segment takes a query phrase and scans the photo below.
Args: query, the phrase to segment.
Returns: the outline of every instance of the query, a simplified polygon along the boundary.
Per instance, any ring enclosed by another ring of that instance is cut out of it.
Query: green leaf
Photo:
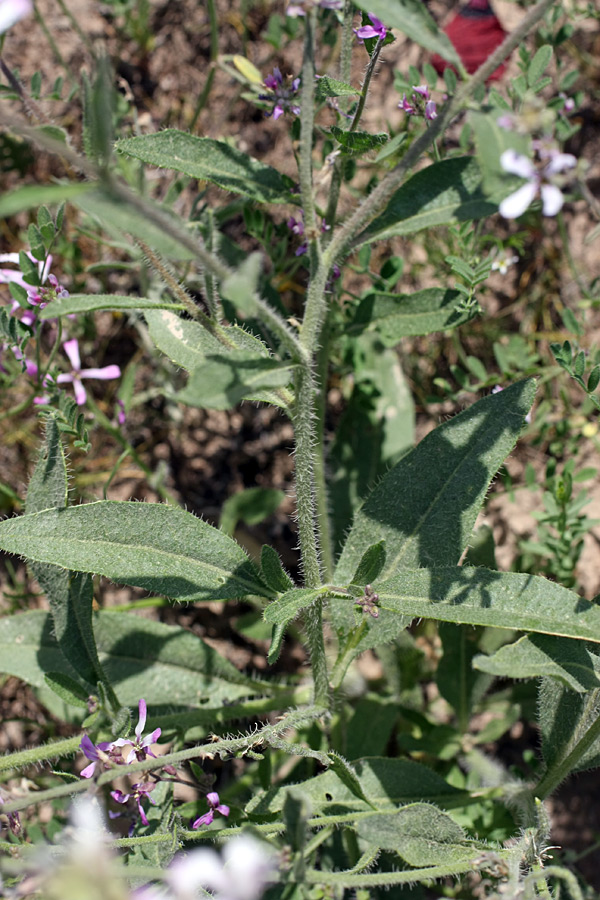
[[[355,6],[378,17],[388,28],[398,29],[413,41],[433,53],[436,53],[458,66],[462,65],[456,50],[447,36],[439,29],[423,3],[418,0],[357,0]]]
[[[498,676],[521,679],[534,678],[545,676],[557,679],[572,690],[581,693],[600,687],[600,667],[598,657],[591,653],[585,645],[580,642],[565,638],[537,634],[523,637],[514,643],[503,646],[491,656],[479,655],[474,658],[473,664],[476,669]]]
[[[553,50],[551,46],[546,44],[541,46],[535,54],[528,67],[527,74],[527,80],[529,87],[533,87],[542,76],[552,59],[553,54]]]
[[[58,672],[49,672],[44,675],[44,680],[47,686],[61,699],[69,705],[78,708],[88,709],[88,693],[82,690],[81,686],[68,675]]]
[[[521,180],[516,176],[510,175],[501,167],[500,158],[502,153],[508,149],[512,149],[521,154],[528,155],[529,151],[529,138],[514,131],[503,128],[498,124],[499,110],[494,108],[491,112],[485,113],[479,110],[469,112],[468,121],[473,130],[478,162],[483,176],[482,187],[485,194],[493,196],[495,200],[499,201],[521,184]]]
[[[274,549],[268,545],[263,545],[261,552],[261,572],[264,580],[268,587],[279,593],[285,593],[294,588],[294,584],[292,580],[285,570],[277,553]]]
[[[174,310],[183,310],[183,305],[167,301],[153,300],[148,298],[132,296],[103,294],[94,295],[80,294],[74,294],[67,297],[59,297],[51,302],[39,312],[40,319],[51,319],[72,314],[89,312],[99,310],[157,310],[161,309]]]
[[[341,146],[343,155],[360,155],[375,149],[386,143],[389,139],[389,135],[384,133],[373,134],[368,132],[358,131],[349,132],[337,126],[331,126],[330,132]]]
[[[263,203],[283,203],[296,202],[290,191],[292,185],[291,180],[271,167],[260,162],[227,143],[207,138],[201,138],[175,129],[168,129],[159,133],[118,140],[115,145],[117,150],[151,165],[176,170],[199,180],[213,183],[224,189]]]
[[[190,631],[128,613],[104,610],[94,614],[94,629],[101,662],[122,703],[136,708],[141,696],[151,706],[206,708],[254,695],[268,694],[269,686],[246,676]],[[70,671],[52,633],[52,621],[49,614],[37,610],[2,618],[0,630],[0,671],[17,677],[37,688],[44,687],[46,673],[64,678]]]
[[[460,730],[466,733],[473,707],[491,685],[493,679],[486,675],[482,675],[473,670],[472,663],[478,649],[473,630],[448,622],[439,622],[438,632],[442,642],[443,654],[436,671],[436,684],[441,695],[455,710]]]
[[[433,568],[401,571],[388,580],[375,583],[373,587],[379,598],[380,617],[385,610],[405,616],[426,618],[451,622],[537,632],[600,642],[600,605],[586,601],[573,592],[540,576],[492,571],[480,568],[453,567]]]
[[[270,603],[265,609],[263,614],[265,621],[271,624],[286,624],[297,616],[300,611],[310,605],[319,597],[323,596],[324,588],[295,588],[288,591],[276,600]]]
[[[141,587],[154,593],[184,601],[234,599],[256,594],[270,598],[271,593],[262,582],[255,567],[238,544],[218,530],[185,511],[171,506],[149,503],[100,501],[64,509],[53,509],[0,522],[0,548],[39,562],[48,562],[75,571],[101,574],[118,583]]]
[[[236,270],[221,283],[221,293],[224,298],[230,300],[236,308],[246,315],[252,315],[255,311],[256,306],[254,296],[258,289],[259,278],[264,265],[262,255],[257,252],[249,255]]]
[[[267,656],[267,663],[271,665],[275,663],[279,657],[286,629],[286,624],[277,624],[272,626],[270,647]]]
[[[350,96],[358,95],[361,89],[355,88],[349,84],[335,79],[325,75],[318,79],[315,93],[317,102],[322,102],[329,97]]]
[[[204,327],[195,321],[184,319],[167,309],[163,310],[145,310],[145,316],[151,338],[157,347],[175,363],[188,371],[192,371],[205,363],[208,355],[225,353],[225,346]],[[268,348],[259,339],[237,326],[223,326],[224,337],[239,350],[246,350],[267,358],[269,354]]]
[[[26,210],[36,207],[40,204],[54,204],[59,203],[66,199],[70,199],[92,190],[95,185],[88,183],[66,183],[64,184],[40,185],[29,185],[18,188],[11,192],[3,194],[0,198],[0,218],[9,217]]]
[[[51,610],[56,638],[65,658],[72,668],[91,688],[95,689],[97,682],[106,680],[98,658],[91,621],[92,616],[93,590],[92,580],[88,575],[73,572],[48,563],[56,560],[32,561],[29,566],[47,596]],[[65,455],[56,416],[50,415],[46,421],[46,437],[28,487],[25,509],[28,516],[49,508],[64,509],[67,503],[68,485]]]
[[[394,236],[412,234],[425,228],[485,217],[497,212],[497,203],[490,200],[482,191],[482,175],[476,160],[470,157],[459,157],[436,163],[416,173],[397,191],[393,194],[385,210],[354,240],[356,245],[384,239]]]
[[[410,336],[424,335],[457,327],[473,318],[475,311],[458,308],[461,296],[457,291],[430,288],[411,294],[379,293],[370,294],[361,301],[347,330],[352,335],[367,331],[376,334],[386,347],[395,347],[403,337]]]
[[[142,214],[133,202],[128,202],[125,198],[111,193],[109,189],[101,188],[76,197],[72,202],[82,211],[99,220],[106,232],[120,238],[123,232],[139,239],[151,247],[159,251],[163,257],[178,260],[194,259],[194,253],[164,229]],[[183,224],[170,210],[153,203],[146,197],[143,203],[154,207],[157,213],[167,220],[174,231],[180,230],[188,239],[189,235],[185,230]]]
[[[224,410],[229,409],[245,399],[261,399],[271,402],[271,394],[263,395],[269,389],[285,387],[289,384],[293,372],[294,366],[276,359],[251,354],[241,350],[207,356],[205,363],[194,369],[185,388],[176,395],[178,400],[191,406],[203,408]]]
[[[513,385],[501,392],[487,396],[431,432],[390,471],[373,491],[356,516],[336,569],[335,584],[344,585],[353,576],[357,561],[374,542],[385,539],[387,558],[382,578],[388,578],[405,567],[456,565],[468,541],[492,478],[516,442],[534,398],[535,382],[528,380]]]
[[[253,487],[239,491],[227,499],[223,505],[219,525],[222,531],[230,536],[234,534],[237,525],[241,521],[249,525],[254,525],[260,523],[273,514],[285,499],[285,495],[283,491],[271,488]]]
[[[447,865],[478,857],[486,845],[468,838],[463,830],[445,813],[433,806],[423,803],[416,803],[403,807],[394,813],[376,814],[363,818],[358,823],[357,829],[359,837],[378,847],[396,852],[410,865],[418,867],[424,866]]]
[[[591,371],[588,379],[587,388],[588,392],[594,392],[600,382],[600,366],[596,365]]]
[[[462,795],[458,789],[450,785],[439,775],[427,766],[406,759],[373,757],[356,760],[353,765],[364,795],[368,798],[369,804],[363,800],[330,769],[317,776],[304,781],[302,786],[316,814],[328,809],[337,810],[342,813],[346,810],[359,810],[368,811],[372,805],[379,808],[423,799],[442,805],[446,802],[453,804]],[[277,813],[281,811],[289,787],[273,787],[265,793],[254,797],[245,808],[247,812],[262,815]]]
[[[566,687],[554,678],[543,678],[540,688],[538,708],[539,712],[539,723],[542,736],[542,754],[548,769],[554,768],[566,759],[597,720],[600,714],[600,688],[583,693],[578,693]],[[600,766],[600,741],[596,740],[571,768],[572,773]],[[595,657],[596,672],[600,674],[600,658]]]
[[[385,545],[385,541],[381,540],[367,549],[363,555],[356,571],[352,579],[352,584],[365,585],[376,579],[380,574],[385,564],[386,556]]]

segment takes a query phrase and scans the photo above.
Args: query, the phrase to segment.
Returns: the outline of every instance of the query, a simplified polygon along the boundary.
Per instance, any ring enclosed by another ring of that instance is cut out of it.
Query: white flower
[[[492,271],[497,271],[504,275],[506,274],[510,266],[518,262],[519,257],[516,255],[510,255],[506,252],[494,260],[491,267]]]
[[[33,9],[33,5],[32,0],[0,0],[0,34],[12,27],[16,22],[30,14]]]
[[[209,890],[217,900],[259,900],[266,886],[274,880],[276,871],[275,856],[264,843],[248,835],[241,835],[228,842],[223,849],[222,858],[211,848],[200,848],[183,855],[178,856],[166,872],[165,879],[178,900],[195,900],[199,887]]]
[[[501,154],[500,161],[501,167],[507,172],[514,174],[526,179],[526,183],[519,188],[500,203],[499,210],[504,217],[510,219],[519,217],[531,204],[539,192],[541,194],[542,204],[542,211],[545,216],[555,216],[563,206],[564,199],[559,187],[549,181],[553,176],[572,168],[576,165],[576,158],[570,154],[555,152],[543,169],[538,170],[530,159],[512,149],[508,149]]]

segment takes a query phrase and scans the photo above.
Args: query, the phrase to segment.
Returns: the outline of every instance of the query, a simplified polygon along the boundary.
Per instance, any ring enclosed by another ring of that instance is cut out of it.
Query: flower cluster
[[[272,74],[269,74],[264,80],[264,86],[271,92],[268,94],[263,94],[259,95],[259,99],[268,101],[273,104],[272,110],[267,112],[267,116],[272,116],[275,121],[282,116],[286,111],[296,116],[300,114],[300,107],[293,101],[300,87],[300,77],[293,78],[290,83],[290,75],[285,81],[279,68],[275,67]]]
[[[560,152],[558,148],[547,141],[533,142],[533,147],[537,154],[537,164],[522,154],[510,149],[503,152],[500,158],[501,168],[508,173],[517,175],[525,179],[525,183],[501,202],[499,208],[501,215],[509,219],[519,218],[540,194],[542,202],[542,211],[544,216],[556,216],[563,206],[564,198],[559,186],[561,180],[561,174],[573,168],[577,162],[576,158],[571,154]]]
[[[20,884],[5,894],[0,879],[0,892],[2,896],[20,897],[41,891],[46,900],[63,900],[67,897],[100,897],[118,900],[190,900],[199,896],[201,889],[210,891],[216,900],[259,900],[267,886],[277,878],[276,855],[266,844],[247,834],[235,837],[224,846],[221,856],[215,850],[204,847],[176,855],[161,877],[161,885],[149,884],[134,888],[129,887],[124,868],[110,846],[111,835],[106,828],[98,801],[88,796],[75,799],[70,811],[69,824],[62,833],[56,847],[43,849],[28,855],[26,873]]]
[[[404,93],[402,100],[397,106],[408,115],[424,116],[428,121],[432,121],[437,118],[436,103],[430,99],[430,94],[428,86],[426,84],[413,87],[410,102]]]

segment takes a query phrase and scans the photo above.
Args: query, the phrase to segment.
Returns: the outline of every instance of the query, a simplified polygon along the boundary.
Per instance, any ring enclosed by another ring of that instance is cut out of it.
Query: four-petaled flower
[[[218,792],[209,792],[206,797],[208,803],[210,807],[208,811],[193,822],[192,829],[197,829],[205,825],[210,825],[214,818],[214,813],[217,812],[226,817],[229,815],[230,810],[228,806],[220,803],[220,798]]]
[[[365,25],[353,30],[357,38],[361,44],[364,40],[375,39],[381,41],[385,40],[387,32],[386,27],[374,14],[370,13],[369,12],[368,17],[371,23],[370,25]]]
[[[131,798],[136,803],[140,819],[145,826],[149,824],[146,814],[142,806],[142,800],[147,799],[154,805],[158,805],[149,795],[152,790],[156,787],[157,782],[140,782],[132,785],[130,793],[125,793],[119,790],[114,790],[110,792],[111,796],[115,802],[126,805]],[[118,818],[122,813],[109,812],[109,816],[112,818]],[[129,833],[133,832],[134,824],[133,822]]]
[[[82,383],[83,378],[94,378],[106,380],[120,377],[121,371],[119,366],[115,364],[100,368],[81,369],[81,363],[78,342],[75,338],[64,342],[63,347],[72,365],[72,372],[59,374],[56,379],[58,384],[73,383],[75,398],[78,405],[84,404],[87,396],[85,388]],[[140,711],[142,702],[140,700]]]
[[[300,86],[300,77],[293,78],[288,87],[284,82],[282,74],[279,68],[275,67],[272,74],[269,74],[264,80],[264,86],[272,93],[259,95],[259,99],[269,101],[273,103],[273,107],[272,111],[266,113],[267,117],[272,115],[275,121],[287,111],[296,116],[300,114],[300,107],[294,102],[294,98],[298,91]]]
[[[100,742],[95,746],[88,735],[84,735],[80,744],[80,748],[86,757],[93,762],[80,772],[82,778],[91,778],[95,773],[96,767],[101,768],[107,767],[109,755],[112,745],[110,742]]]
[[[542,200],[542,211],[545,216],[555,216],[563,206],[564,199],[559,187],[551,181],[552,177],[574,167],[577,161],[573,154],[561,153],[557,150],[552,153],[544,153],[544,158],[549,158],[548,162],[539,170],[530,159],[512,149],[508,149],[501,154],[500,161],[501,167],[509,173],[518,175],[527,180],[524,184],[500,203],[499,210],[504,217],[510,219],[519,217],[531,204],[539,192]]]
[[[16,22],[30,14],[33,10],[33,5],[32,0],[0,0],[0,34],[12,27]]]
[[[157,757],[148,749],[152,744],[156,743],[161,734],[161,727],[157,728],[150,734],[143,738],[142,734],[146,723],[147,711],[147,707],[144,699],[140,699],[139,704],[139,720],[135,730],[135,741],[128,739],[119,739],[113,742],[114,747],[132,746],[125,760],[126,765],[136,760],[142,761],[148,756]]]

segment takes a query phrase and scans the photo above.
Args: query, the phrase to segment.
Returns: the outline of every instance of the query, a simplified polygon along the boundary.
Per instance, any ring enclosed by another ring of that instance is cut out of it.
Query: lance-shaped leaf
[[[275,169],[251,157],[227,143],[207,138],[202,138],[174,129],[168,129],[159,133],[118,140],[115,146],[117,150],[149,164],[178,171],[197,179],[213,183],[224,189],[263,203],[287,203],[296,201],[291,192],[294,183]]]
[[[107,681],[98,658],[92,624],[93,584],[89,575],[74,572],[41,562],[30,562],[31,569],[45,593],[50,604],[56,637],[60,648],[71,668],[94,690],[98,681]],[[28,487],[25,511],[29,514],[52,507],[65,508],[67,503],[68,481],[64,451],[56,418],[51,415],[46,421],[46,432],[45,441]]]
[[[600,605],[587,601],[563,586],[549,581],[541,576],[493,571],[481,568],[461,567],[402,570],[391,579],[373,584],[382,617],[385,610],[405,616],[429,618],[443,621],[529,631],[600,642]]]
[[[149,298],[121,295],[96,295],[74,294],[67,297],[59,297],[49,303],[39,313],[40,319],[49,319],[77,313],[83,313],[101,310],[181,310],[185,308],[180,304],[167,301],[153,300]]]
[[[389,139],[389,135],[385,133],[381,133],[373,134],[369,132],[357,131],[349,132],[337,126],[331,126],[330,131],[333,137],[339,142],[342,154],[355,156],[361,155],[384,145]]]
[[[425,866],[448,865],[479,856],[486,845],[468,838],[462,828],[445,813],[433,806],[423,803],[416,803],[403,807],[394,813],[378,813],[360,820],[357,828],[359,836],[370,843],[383,849],[395,851],[411,866]]]
[[[270,597],[272,593],[263,583],[256,568],[239,545],[223,533],[184,510],[162,504],[101,501],[63,509],[53,509],[4,521],[0,525],[0,548],[38,562],[48,562],[75,571],[101,574],[116,582],[138,587],[183,601],[223,600],[255,595]]]
[[[12,216],[22,211],[45,204],[59,204],[64,201],[93,189],[94,184],[73,182],[65,184],[39,185],[28,185],[4,194],[0,198],[0,218]]]
[[[360,93],[360,89],[354,87],[348,83],[336,80],[327,75],[322,75],[317,82],[315,95],[317,102],[323,102],[326,98],[342,96],[352,96]]]
[[[503,677],[522,679],[546,676],[557,679],[572,690],[581,693],[600,688],[600,661],[582,642],[564,638],[536,634],[524,636],[514,643],[503,646],[491,656],[479,655],[474,658],[473,666],[480,671]]]
[[[370,757],[352,763],[366,801],[331,768],[326,771],[303,782],[302,787],[317,814],[325,810],[367,810],[374,806],[379,808],[426,799],[433,803],[452,806],[465,797],[464,793],[449,784],[429,767],[410,760]],[[252,799],[247,806],[247,811],[261,815],[276,813],[281,811],[289,787],[275,787]]]
[[[411,294],[379,293],[370,294],[361,301],[347,330],[348,334],[355,335],[366,331],[377,335],[385,346],[392,347],[398,344],[403,337],[423,335],[454,328],[470,320],[475,315],[475,311],[462,308],[458,305],[462,295],[457,291],[430,288]]]
[[[497,212],[498,205],[487,197],[482,188],[482,175],[476,160],[469,157],[459,157],[433,164],[415,174],[393,194],[385,210],[355,239],[355,246],[395,236],[411,234],[429,227],[451,224],[455,222],[482,218]]]
[[[327,592],[326,588],[300,588],[290,590],[285,593],[266,607],[263,614],[265,621],[274,625],[283,625],[294,619],[301,610],[311,605],[317,598],[322,596]]]
[[[106,673],[117,690],[122,704],[136,707],[140,697],[144,697],[149,706],[214,707],[245,697],[269,694],[269,684],[245,676],[215,650],[189,631],[128,613],[103,610],[94,614],[94,628],[99,656]],[[46,672],[68,676],[72,670],[68,667],[54,635],[51,616],[43,611],[31,611],[0,619],[0,672],[18,677],[36,688],[44,687]]]
[[[336,569],[335,584],[342,585],[350,580],[363,554],[375,542],[385,540],[386,562],[380,580],[388,578],[402,568],[456,565],[468,541],[491,480],[514,445],[533,401],[535,384],[530,380],[517,383],[501,392],[487,396],[431,432],[384,477],[357,513]]]
[[[175,363],[188,371],[192,371],[205,363],[208,355],[225,353],[226,349],[222,343],[204,327],[197,322],[182,318],[168,309],[145,310],[145,318],[148,325],[150,335],[156,346]],[[238,350],[246,350],[253,354],[268,358],[269,354],[268,348],[255,336],[245,331],[237,325],[223,327],[224,337]]]
[[[232,352],[207,356],[205,363],[194,369],[186,386],[177,396],[180,401],[189,405],[203,408],[225,410],[231,408],[244,399],[256,399],[272,402],[272,393],[262,393],[273,388],[282,388],[288,385],[292,376],[293,366],[278,360],[248,353],[247,351],[230,351]]]
[[[403,568],[456,565],[468,541],[491,480],[514,445],[533,400],[536,385],[530,380],[518,383],[499,393],[491,394],[434,430],[385,475],[357,513],[336,568],[334,583],[340,585],[349,582],[361,557],[374,542],[385,540],[386,560],[380,579],[384,580]],[[405,618],[392,623],[386,616],[367,617],[367,630],[356,648],[358,652],[392,640],[409,623]],[[345,601],[333,599],[330,605],[335,627],[346,635],[355,625],[354,611]]]
[[[460,60],[456,50],[447,36],[440,30],[424,4],[418,0],[371,0],[356,0],[355,5],[359,8],[378,17],[388,28],[397,29],[419,45],[432,52],[440,55],[445,59],[459,65]]]
[[[169,222],[169,231],[161,227],[148,217],[141,214],[134,202],[129,202],[125,197],[114,194],[107,188],[101,188],[75,197],[72,202],[81,210],[94,218],[99,220],[106,232],[120,238],[124,233],[140,240],[149,246],[159,251],[163,257],[176,260],[188,260],[194,258],[194,253],[172,234],[179,232],[189,241],[189,235],[181,221],[169,210],[159,206],[146,198],[144,202],[146,207],[154,207],[156,214]]]

